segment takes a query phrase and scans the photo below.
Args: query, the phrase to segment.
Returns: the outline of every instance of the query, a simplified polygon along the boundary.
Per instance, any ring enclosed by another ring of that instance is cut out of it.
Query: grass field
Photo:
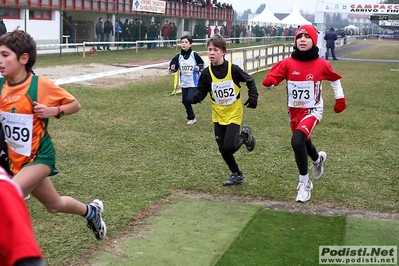
[[[261,204],[247,204],[239,201],[215,200],[215,198],[195,197],[184,195],[174,195],[162,204],[156,213],[140,223],[136,223],[128,233],[103,246],[88,258],[73,265],[108,266],[112,265],[125,266],[135,265],[144,266],[152,265],[157,266],[173,265],[208,266],[295,266],[299,265],[314,266],[319,265],[319,246],[337,247],[344,246],[370,246],[399,246],[399,240],[396,235],[399,228],[399,221],[390,221],[341,215],[326,216],[309,213],[265,209]],[[364,256],[363,259],[373,259],[380,262],[391,260],[398,260],[395,256],[387,257]],[[330,262],[336,258],[321,257],[321,261]],[[345,262],[348,258],[336,257]]]
[[[247,266],[292,266],[301,265],[314,266],[319,265],[319,246],[398,246],[397,230],[399,229],[399,222],[375,220],[374,219],[354,218],[343,216],[330,217],[311,214],[283,212],[281,211],[261,211],[236,239],[215,265],[216,266],[244,265]],[[342,265],[353,264],[355,263],[342,263]],[[375,265],[384,265],[384,263],[380,263]],[[362,265],[369,265],[367,262]],[[393,259],[397,262],[397,257]],[[366,260],[371,258],[364,257]]]
[[[255,199],[293,202],[296,196],[297,172],[290,144],[290,133],[286,110],[286,97],[283,83],[272,90],[262,88],[261,83],[266,73],[254,74],[260,94],[258,108],[245,110],[244,123],[251,125],[258,144],[254,152],[248,153],[243,149],[236,153],[236,158],[246,177],[246,183],[241,186],[225,188],[221,185],[229,173],[218,151],[214,140],[209,99],[195,106],[197,122],[194,126],[186,126],[186,116],[179,96],[170,96],[173,81],[170,76],[151,79],[110,89],[106,88],[81,87],[72,85],[64,86],[82,103],[82,110],[77,114],[58,120],[53,119],[50,124],[57,152],[57,165],[61,173],[51,178],[61,195],[69,195],[87,203],[96,198],[103,199],[106,210],[104,218],[107,223],[109,239],[117,238],[133,221],[141,210],[170,195],[175,190],[199,191],[216,195],[237,196]],[[395,213],[399,212],[398,150],[399,112],[397,106],[399,95],[397,91],[399,63],[374,63],[342,60],[333,62],[334,69],[343,76],[342,82],[348,106],[342,114],[333,113],[333,92],[328,83],[324,84],[325,113],[322,121],[313,134],[313,140],[319,150],[325,150],[329,157],[325,167],[325,174],[321,180],[315,181],[311,203],[379,212]],[[68,265],[68,261],[98,248],[105,243],[97,242],[81,217],[62,214],[51,215],[35,200],[31,198],[28,202],[38,240],[45,254],[47,265]],[[153,58],[171,58],[177,51],[149,53],[144,51],[139,55],[127,52],[109,54],[108,63],[129,62],[124,60],[149,60]],[[364,58],[369,58],[378,51],[381,59],[399,59],[399,44],[395,42],[383,43],[376,42],[374,46],[360,52]],[[38,57],[38,65],[55,65],[60,57],[47,55]],[[94,58],[85,59],[71,55],[64,64],[83,64]],[[246,100],[246,88],[242,97]]]

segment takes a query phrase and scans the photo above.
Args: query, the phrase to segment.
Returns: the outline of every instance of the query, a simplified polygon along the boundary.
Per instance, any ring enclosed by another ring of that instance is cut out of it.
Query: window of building
[[[182,30],[186,31],[190,31],[190,26],[189,28],[190,21],[189,23],[188,19],[186,23],[184,23],[184,29]]]
[[[20,10],[18,9],[4,9],[0,10],[0,15],[3,16],[4,19],[20,19]]]
[[[51,20],[51,11],[49,10],[30,10],[29,13],[29,19],[34,20]]]
[[[86,0],[84,3],[84,7],[87,8],[91,8],[92,4],[91,6],[91,1]]]

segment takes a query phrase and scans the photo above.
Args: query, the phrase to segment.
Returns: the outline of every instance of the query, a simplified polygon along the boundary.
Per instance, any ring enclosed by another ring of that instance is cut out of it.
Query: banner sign
[[[384,21],[379,21],[379,25],[382,26],[399,26],[399,20],[388,20]]]
[[[388,15],[371,15],[370,18],[371,21],[376,20],[388,20]]]
[[[348,3],[344,4],[330,3],[319,3],[319,1],[316,5],[316,12],[337,13],[361,13],[384,14],[399,14],[399,4],[360,4]]]
[[[165,1],[157,0],[133,0],[133,6],[132,10],[135,11],[145,12],[158,13],[165,13],[166,6],[166,2]]]

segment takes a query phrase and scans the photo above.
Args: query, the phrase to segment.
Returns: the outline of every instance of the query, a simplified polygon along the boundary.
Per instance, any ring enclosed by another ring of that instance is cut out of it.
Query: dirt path
[[[54,66],[45,68],[35,68],[34,70],[37,75],[45,76],[53,80],[59,79],[100,73],[108,71],[130,68],[131,72],[103,77],[89,80],[81,81],[74,83],[85,86],[101,86],[105,88],[110,88],[119,86],[130,83],[134,81],[145,79],[145,80],[152,79],[162,75],[167,75],[167,64],[161,67],[148,68],[136,71],[134,67],[154,63],[152,62],[143,62],[139,65],[137,64],[113,65],[107,65],[91,63],[92,64],[80,65]]]
[[[341,205],[326,203],[318,203],[310,201],[306,203],[300,203],[293,201],[283,202],[267,200],[252,199],[245,197],[235,197],[219,195],[213,195],[191,191],[175,191],[174,195],[183,195],[189,197],[214,200],[218,201],[235,202],[258,205],[262,206],[265,209],[286,211],[289,212],[296,212],[314,214],[326,216],[341,216],[343,215],[352,217],[387,220],[399,221],[399,213],[382,213],[359,209],[349,208]]]

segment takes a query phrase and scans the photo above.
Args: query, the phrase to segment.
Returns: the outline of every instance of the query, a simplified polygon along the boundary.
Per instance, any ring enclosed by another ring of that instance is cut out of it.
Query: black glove
[[[254,99],[249,98],[244,104],[244,106],[247,106],[245,107],[255,109],[257,106],[257,101],[258,100]]]
[[[192,98],[191,99],[187,99],[192,103],[190,104],[196,104],[201,102],[201,99],[199,95],[198,94],[194,94]]]

